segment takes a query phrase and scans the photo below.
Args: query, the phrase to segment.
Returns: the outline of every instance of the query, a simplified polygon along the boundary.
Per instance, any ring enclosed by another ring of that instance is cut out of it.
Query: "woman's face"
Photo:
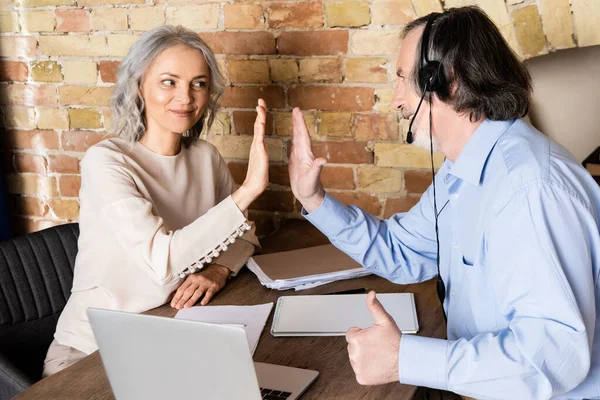
[[[145,105],[145,114],[147,125],[147,132],[162,134],[183,134],[198,122],[207,107],[209,99],[210,70],[201,52],[184,45],[177,45],[163,51],[152,63],[146,72],[141,85],[141,92]]]

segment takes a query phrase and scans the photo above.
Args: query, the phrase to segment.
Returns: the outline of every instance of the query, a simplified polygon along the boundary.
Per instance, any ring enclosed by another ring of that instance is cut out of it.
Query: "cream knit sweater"
[[[72,294],[59,320],[55,337],[60,344],[70,346],[89,354],[98,349],[86,314],[87,307],[92,307],[134,312],[141,312],[164,304],[182,282],[184,277],[214,262],[229,267],[235,275],[259,245],[253,228],[231,198],[235,186],[225,163],[213,146],[202,140],[174,156],[163,156],[152,152],[139,143],[131,143],[119,138],[113,138],[101,142],[88,150],[81,163],[82,172],[79,249],[75,264]]]

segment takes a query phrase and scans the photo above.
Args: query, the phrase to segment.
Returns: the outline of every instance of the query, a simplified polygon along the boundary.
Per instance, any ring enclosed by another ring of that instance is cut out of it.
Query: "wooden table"
[[[275,338],[270,333],[272,312],[263,332],[254,356],[255,361],[319,370],[320,375],[303,396],[301,400],[320,399],[411,399],[415,395],[416,387],[396,383],[377,386],[362,386],[357,383],[348,359],[345,337],[319,337]],[[245,268],[211,301],[210,305],[252,305],[275,301],[282,295],[315,294],[366,287],[379,292],[414,292],[420,328],[419,335],[441,338],[445,335],[446,328],[436,294],[434,280],[418,284],[398,285],[376,276],[372,276],[336,282],[320,287],[299,292],[271,290],[261,286],[257,278]],[[14,398],[19,400],[30,399],[114,399],[111,389],[98,352],[95,352],[72,366],[35,384]],[[263,253],[289,250],[329,243],[327,239],[305,221],[288,221],[278,232],[263,241]],[[167,304],[146,313],[173,318],[176,311]]]

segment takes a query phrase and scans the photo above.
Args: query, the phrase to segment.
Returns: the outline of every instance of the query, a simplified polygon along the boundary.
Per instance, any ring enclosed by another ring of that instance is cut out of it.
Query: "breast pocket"
[[[496,311],[495,298],[487,267],[477,262],[471,263],[462,258],[463,278],[463,282],[461,286],[462,296],[471,311],[472,319],[465,318],[465,326],[468,332],[473,336],[480,333],[493,331],[496,327]]]

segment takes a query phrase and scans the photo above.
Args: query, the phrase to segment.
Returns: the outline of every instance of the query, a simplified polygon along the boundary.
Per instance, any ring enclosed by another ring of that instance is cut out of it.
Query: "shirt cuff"
[[[443,390],[447,390],[446,357],[446,353],[448,342],[447,340],[436,339],[407,334],[402,336],[400,344],[399,357],[399,381],[404,384],[426,387]]]
[[[323,201],[318,208],[309,213],[302,207],[302,215],[312,224],[329,238],[338,236],[341,231],[348,226],[348,223],[354,219],[354,212],[347,206],[335,199],[327,193],[326,193]]]
[[[227,267],[231,272],[231,277],[236,275],[245,264],[248,259],[254,252],[255,248],[253,244],[242,239],[241,237],[236,242],[230,245],[227,251],[221,252],[219,256],[214,259],[211,264],[218,264]]]
[[[204,237],[205,240],[195,246],[194,252],[189,251],[190,255],[183,263],[180,270],[175,271],[173,275],[182,278],[201,269],[206,265],[210,265],[221,253],[228,250],[228,246],[232,244],[247,231],[253,229],[246,221],[246,217],[239,209],[231,197],[231,195],[213,207],[206,213],[191,224],[183,228],[190,237],[200,238]],[[206,236],[200,233],[204,231],[208,231],[212,233],[210,236],[210,242],[206,241]],[[192,240],[187,246],[190,251],[194,243]],[[201,246],[201,250],[196,248]]]

